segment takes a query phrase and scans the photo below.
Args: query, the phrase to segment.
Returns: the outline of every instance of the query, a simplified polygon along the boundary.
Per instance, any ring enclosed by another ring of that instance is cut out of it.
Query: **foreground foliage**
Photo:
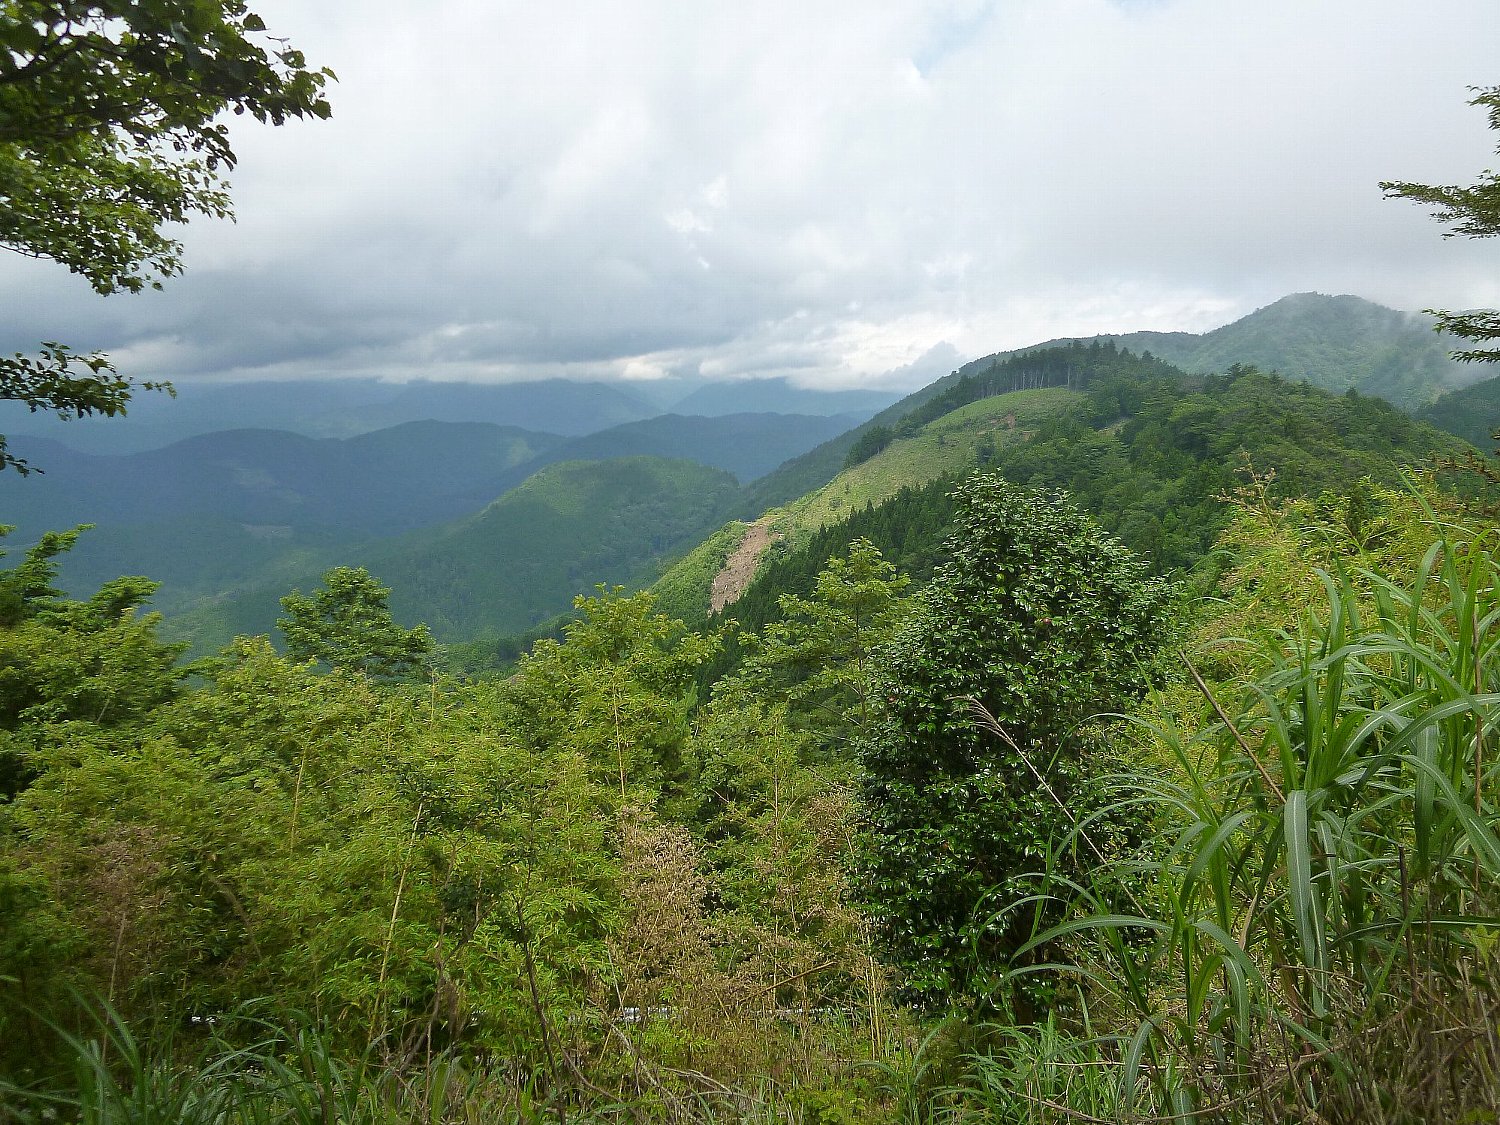
[[[277,655],[264,640],[244,640],[198,670],[206,682],[180,695],[170,689],[116,724],[96,713],[59,730],[49,716],[19,712],[25,782],[0,812],[5,848],[0,864],[0,1074],[62,1098],[168,1099],[171,1120],[177,1095],[247,1097],[277,1120],[291,1095],[264,1082],[307,1034],[368,1106],[319,1120],[400,1119],[407,1084],[461,1064],[492,1097],[518,1107],[614,1100],[716,1105],[727,1088],[816,1089],[832,1059],[870,1050],[869,1011],[885,988],[840,872],[850,841],[851,792],[822,781],[829,755],[790,725],[779,690],[727,692],[698,723],[690,722],[697,668],[717,644],[654,612],[650,596],[607,591],[585,600],[562,641],[539,643],[507,683],[395,688],[348,667],[325,674]],[[97,997],[112,1015],[98,1025],[78,997]],[[132,1082],[130,1092],[98,1093],[98,1083]],[[120,1036],[138,1043],[139,1074],[130,1060]],[[258,998],[255,1021],[240,1018],[246,999]],[[393,1075],[396,1087],[358,1091]]]
[[[1334,566],[1321,574],[1322,597],[1229,666],[1243,686],[1212,687],[1189,668],[1214,717],[1198,729],[1158,725],[1153,734],[1176,767],[1164,778],[1139,773],[1120,778],[1118,806],[1155,809],[1160,845],[1139,856],[1119,855],[1116,875],[1149,891],[1146,912],[1122,911],[1101,892],[1109,873],[1099,873],[1079,890],[1084,914],[1037,939],[1077,941],[1094,1020],[1105,1015],[1116,1039],[1072,1038],[1065,1052],[1095,1057],[1078,1096],[1093,1097],[1103,1065],[1116,1113],[1233,1120],[1382,1121],[1489,1120],[1500,1107],[1500,1002],[1494,954],[1495,881],[1500,842],[1495,834],[1500,658],[1495,529],[1445,523],[1430,511],[1422,523],[1438,538],[1398,578],[1373,568],[1357,542],[1291,524],[1284,509],[1244,510],[1238,531],[1262,544],[1261,567],[1301,566],[1320,553]],[[1388,519],[1385,551],[1402,530]]]
[[[917,598],[869,542],[857,541],[743,647],[740,665],[705,689],[700,674],[724,640],[657,613],[652,597],[600,589],[558,639],[539,641],[504,682],[383,684],[353,663],[324,672],[247,638],[197,669],[190,685],[138,606],[150,586],[128,579],[81,603],[57,595],[51,578],[71,535],[53,537],[0,577],[7,797],[0,809],[0,1114],[98,1121],[983,1120],[1480,1121],[1500,1104],[1494,929],[1500,658],[1495,532],[1423,487],[1283,503],[1253,475],[1232,504],[1222,596],[1174,635],[1167,588],[1061,499],[981,477],[960,488],[949,560]],[[1155,659],[1170,635],[1186,637],[1187,662]],[[1090,722],[1102,708],[1132,713],[1132,726]]]

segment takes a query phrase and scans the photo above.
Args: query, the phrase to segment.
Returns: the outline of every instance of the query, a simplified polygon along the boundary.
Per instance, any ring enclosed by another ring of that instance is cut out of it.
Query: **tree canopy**
[[[1148,687],[1159,647],[1166,638],[1170,589],[1060,493],[1017,488],[997,476],[978,476],[958,488],[951,561],[939,568],[910,619],[885,650],[879,685],[885,720],[862,745],[867,832],[864,890],[891,957],[904,970],[907,995],[926,1004],[992,997],[1000,968],[1030,934],[1031,913],[1015,906],[1034,890],[1034,877],[1050,855],[1077,848],[1076,827],[1102,805],[1098,788],[1108,759],[1105,741],[1090,730],[1091,716],[1121,710]],[[1113,838],[1122,826],[1100,820],[1090,828],[1090,838]],[[968,701],[983,706],[995,729],[978,720]],[[1086,869],[1092,857],[1084,855],[1065,868]]]
[[[423,670],[433,651],[433,641],[425,625],[404,629],[392,619],[388,604],[391,591],[362,568],[336,567],[323,574],[324,587],[307,596],[296,590],[280,600],[287,616],[277,622],[286,636],[288,656],[295,661],[321,661],[336,669],[380,677],[404,677]]]
[[[329,107],[321,92],[332,71],[308,68],[302,52],[268,37],[264,22],[239,0],[156,0],[150,3],[12,0],[0,13],[0,244],[25,255],[54,259],[85,278],[101,293],[141,290],[153,272],[167,277],[180,271],[179,243],[162,232],[163,224],[182,222],[194,213],[228,217],[231,207],[219,177],[237,161],[221,116],[226,109],[278,125],[293,117],[328,117]]]

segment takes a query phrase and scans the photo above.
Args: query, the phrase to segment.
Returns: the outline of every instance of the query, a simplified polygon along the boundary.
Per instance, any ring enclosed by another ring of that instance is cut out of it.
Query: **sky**
[[[1148,329],[1207,331],[1294,292],[1353,293],[1400,309],[1500,306],[1500,242],[1451,239],[1414,203],[1382,199],[1380,180],[1466,184],[1497,163],[1496,141],[1469,89],[1500,84],[1500,8],[1494,0],[834,0],[545,0],[251,0],[272,31],[337,73],[331,120],[272,128],[234,119],[236,223],[199,219],[181,229],[186,270],[157,293],[100,297],[56,264],[0,254],[0,347],[16,352],[50,339],[107,351],[125,374],[178,381],[351,376],[508,381],[556,376],[611,379],[788,377],[802,386],[911,389],[977,356],[1059,337]]]

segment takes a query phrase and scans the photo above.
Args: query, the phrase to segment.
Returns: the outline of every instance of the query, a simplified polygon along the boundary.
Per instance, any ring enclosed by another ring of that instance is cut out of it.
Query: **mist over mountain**
[[[901,396],[892,392],[864,390],[823,390],[797,387],[784,378],[767,378],[714,383],[703,386],[677,401],[672,409],[677,414],[716,416],[730,414],[767,412],[818,415],[858,415],[860,421],[888,406]]]

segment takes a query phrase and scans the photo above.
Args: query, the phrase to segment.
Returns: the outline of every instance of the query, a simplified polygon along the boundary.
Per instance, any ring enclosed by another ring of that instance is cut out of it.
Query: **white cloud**
[[[101,300],[45,262],[0,262],[0,327],[14,349],[48,337],[112,350],[136,372],[178,378],[304,374],[503,378],[785,374],[801,382],[852,386],[939,354],[946,361],[1057,336],[1144,328],[1204,330],[1292,291],[1356,292],[1398,307],[1500,304],[1496,245],[1447,239],[1415,206],[1380,198],[1381,178],[1465,183],[1492,161],[1495,137],[1465,101],[1469,87],[1495,84],[1500,32],[1491,0],[1262,0],[968,0],[697,5],[678,0],[488,4],[477,0],[260,0],[268,25],[338,73],[334,120],[267,129],[236,121],[238,225],[198,222],[186,230],[188,272],[159,295]]]

